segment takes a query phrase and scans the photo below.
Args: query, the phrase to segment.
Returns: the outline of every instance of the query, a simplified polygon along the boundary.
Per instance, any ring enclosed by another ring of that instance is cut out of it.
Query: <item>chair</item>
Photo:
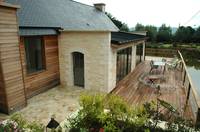
[[[157,99],[157,100],[159,104],[159,105],[163,107],[163,109],[162,109],[158,112],[163,113],[164,117],[165,115],[166,120],[169,120],[167,121],[172,120],[173,120],[174,117],[180,115],[180,114],[177,109],[172,106],[172,105],[165,101],[158,98]]]
[[[158,66],[157,66],[153,64],[153,60],[150,61],[150,66],[151,68],[149,73],[153,72],[152,71],[152,70],[156,69],[154,70],[158,70]]]
[[[174,58],[174,60],[170,62],[166,62],[166,66],[167,65],[169,69],[176,69],[178,64],[180,64],[182,61],[178,59],[175,60]]]
[[[166,62],[168,61],[164,58],[162,58],[162,62]]]

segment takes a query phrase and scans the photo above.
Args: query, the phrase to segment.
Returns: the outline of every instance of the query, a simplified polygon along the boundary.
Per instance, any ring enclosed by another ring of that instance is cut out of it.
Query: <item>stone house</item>
[[[81,87],[85,89],[94,90],[108,93],[114,89],[118,82],[124,78],[129,73],[134,70],[135,66],[145,59],[145,42],[147,38],[143,35],[131,33],[121,32],[119,30],[105,14],[105,4],[100,3],[93,6],[86,5],[72,0],[14,0],[1,0],[0,3],[0,84],[0,111],[6,113],[10,113],[26,106],[28,99],[55,86],[60,84],[64,87],[77,86]]]

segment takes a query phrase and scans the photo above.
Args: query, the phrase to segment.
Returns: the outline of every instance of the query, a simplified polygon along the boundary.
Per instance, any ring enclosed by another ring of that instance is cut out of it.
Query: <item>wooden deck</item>
[[[112,92],[113,93],[120,96],[125,99],[128,103],[135,106],[144,104],[145,102],[149,102],[157,99],[158,95],[156,89],[145,85],[138,81],[139,77],[144,73],[146,72],[148,73],[150,69],[150,61],[146,61],[141,63],[137,66],[133,72],[128,75],[122,80],[120,81],[116,87]],[[166,101],[176,108],[183,116],[188,118],[192,118],[191,110],[189,106],[186,107],[186,111],[184,111],[186,100],[186,96],[185,91],[182,85],[181,76],[181,72],[178,70],[168,70],[166,69],[164,76],[166,80],[164,82],[160,83],[161,89],[161,94],[159,98]]]

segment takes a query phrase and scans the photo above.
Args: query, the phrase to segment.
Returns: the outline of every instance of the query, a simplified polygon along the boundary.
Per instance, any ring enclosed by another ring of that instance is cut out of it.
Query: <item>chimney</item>
[[[103,12],[105,12],[105,4],[103,3],[96,3],[95,5],[94,3],[94,7],[100,11]]]

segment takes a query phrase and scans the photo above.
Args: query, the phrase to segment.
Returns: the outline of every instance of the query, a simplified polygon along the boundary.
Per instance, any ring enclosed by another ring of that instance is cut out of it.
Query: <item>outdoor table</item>
[[[167,62],[159,61],[153,61],[153,64],[154,66],[163,67],[163,74],[164,74],[166,67],[165,69],[166,63]]]
[[[155,82],[161,78],[159,77],[154,75],[150,75],[149,77],[148,75],[148,79],[149,79],[151,83],[156,84]]]

